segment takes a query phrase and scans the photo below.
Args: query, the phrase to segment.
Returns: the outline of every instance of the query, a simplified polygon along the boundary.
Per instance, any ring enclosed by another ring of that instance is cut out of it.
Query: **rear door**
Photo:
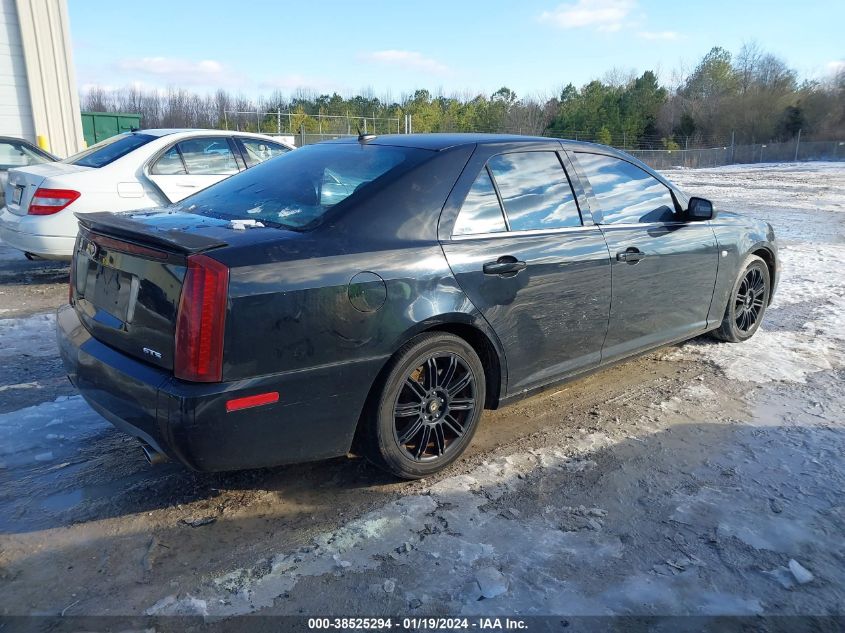
[[[560,376],[599,364],[602,341],[605,337],[610,300],[610,265],[605,240],[586,212],[583,223],[572,187],[564,167],[566,157],[551,143],[542,150],[504,152],[487,156],[488,147],[479,146],[446,205],[453,208],[440,228],[444,252],[461,288],[495,331],[505,351],[508,375],[508,396],[549,382]]]
[[[170,147],[153,162],[148,169],[148,178],[153,181],[171,202],[178,202],[186,197],[222,180],[239,171],[239,167],[234,150],[228,137],[202,137],[183,140]]]
[[[612,295],[609,327],[602,353],[602,361],[610,361],[667,342],[704,332],[714,288],[718,263],[718,251],[714,233],[708,222],[687,222],[670,188],[644,169],[619,157],[598,153],[575,152],[577,167],[590,197],[593,216],[605,236],[611,257]]]

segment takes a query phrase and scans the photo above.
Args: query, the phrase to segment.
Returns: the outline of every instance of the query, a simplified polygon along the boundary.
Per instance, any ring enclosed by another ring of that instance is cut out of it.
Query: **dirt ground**
[[[845,240],[845,164],[818,164],[746,166],[668,173],[686,191],[773,223],[781,241],[784,270],[780,288],[760,333],[744,345],[727,345],[702,338],[624,363],[486,415],[468,455],[441,475],[413,483],[399,483],[356,458],[221,475],[199,475],[172,464],[149,467],[136,444],[91,412],[64,377],[55,349],[52,310],[66,299],[66,266],[29,261],[0,244],[0,615],[146,614],[393,614],[730,615],[845,615],[845,274],[840,263]]]

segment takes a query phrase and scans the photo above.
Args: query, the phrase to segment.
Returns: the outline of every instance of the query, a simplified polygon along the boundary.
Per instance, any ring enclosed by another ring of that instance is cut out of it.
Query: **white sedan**
[[[65,160],[10,170],[5,190],[7,207],[0,210],[0,240],[32,257],[67,260],[72,256],[78,225],[74,214],[98,211],[118,212],[169,205],[247,168],[293,149],[269,136],[217,130],[153,130],[136,131],[111,137]]]

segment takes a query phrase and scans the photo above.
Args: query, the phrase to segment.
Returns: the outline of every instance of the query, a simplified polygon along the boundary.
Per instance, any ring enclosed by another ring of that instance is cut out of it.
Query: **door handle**
[[[176,183],[177,186],[188,188],[197,188],[197,184],[188,182],[181,181]]]
[[[494,262],[488,262],[483,265],[483,273],[489,275],[507,275],[512,276],[516,274],[527,267],[527,263],[519,260],[512,256],[502,256]]]
[[[630,247],[624,251],[616,253],[616,257],[617,261],[634,264],[645,258],[646,255],[638,249],[633,247]]]

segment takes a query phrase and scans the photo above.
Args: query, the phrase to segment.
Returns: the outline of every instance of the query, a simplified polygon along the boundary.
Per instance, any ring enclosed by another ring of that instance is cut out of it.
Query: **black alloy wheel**
[[[443,469],[451,463],[466,449],[476,429],[484,406],[486,391],[484,370],[474,349],[463,339],[450,333],[432,332],[416,337],[400,349],[385,369],[385,379],[379,394],[370,403],[370,413],[362,431],[363,449],[368,458],[377,465],[403,478],[419,478]]]
[[[736,281],[731,295],[720,327],[712,333],[714,337],[720,340],[731,342],[741,342],[751,337],[759,329],[769,302],[771,287],[770,273],[767,265],[759,256],[749,256]]]
[[[455,353],[440,352],[431,356],[407,375],[394,403],[394,438],[412,460],[424,462],[443,457],[464,434],[475,407],[475,379],[465,360]]]
[[[737,327],[740,331],[747,333],[754,329],[758,322],[763,310],[766,297],[766,287],[762,272],[758,267],[753,267],[747,270],[741,281],[735,300],[734,314]]]

